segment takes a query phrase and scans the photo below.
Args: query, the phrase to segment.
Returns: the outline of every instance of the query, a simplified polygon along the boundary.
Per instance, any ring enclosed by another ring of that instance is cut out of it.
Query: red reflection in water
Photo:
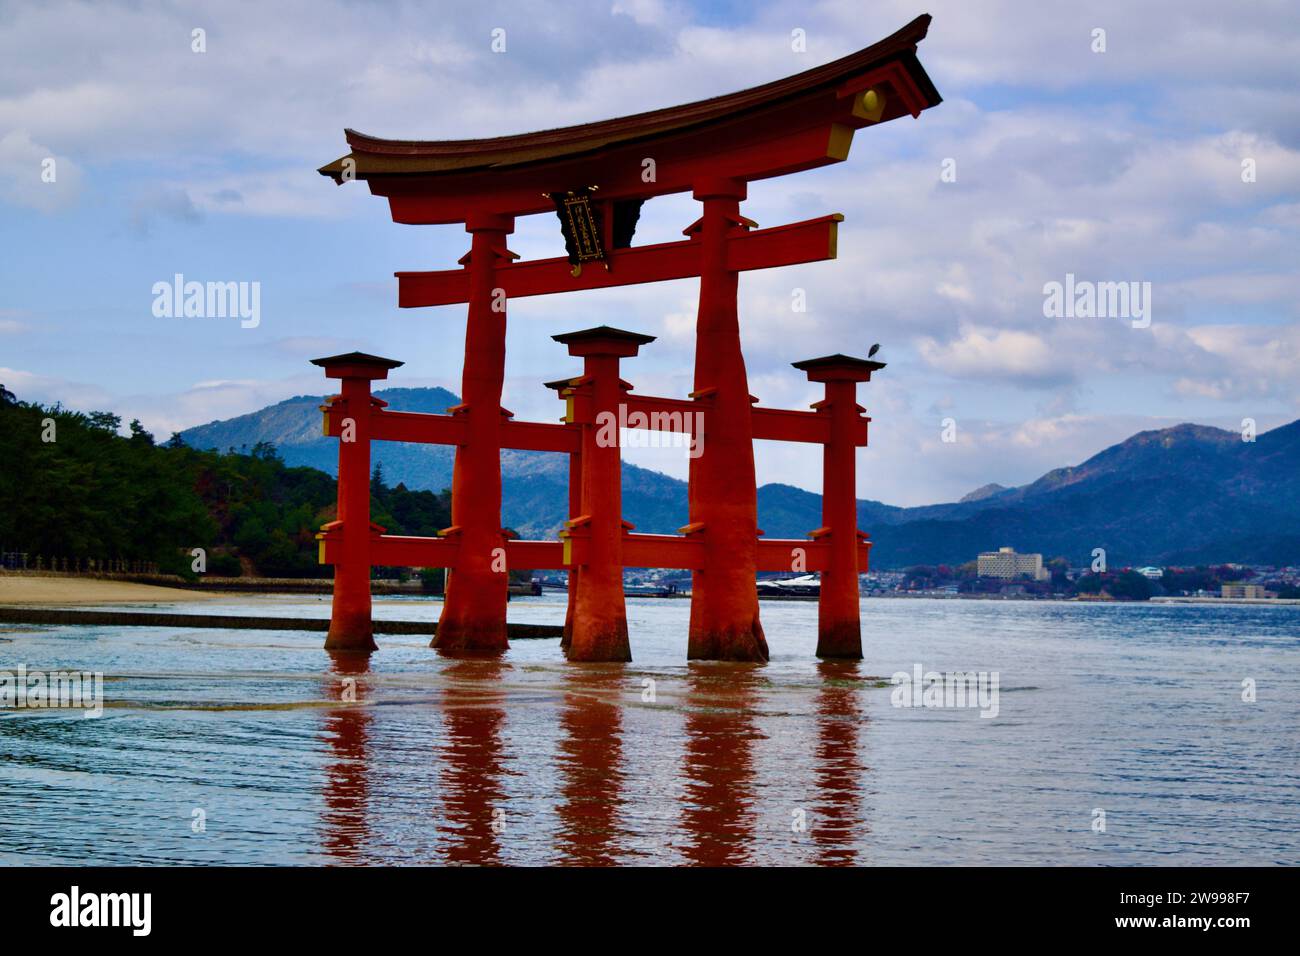
[[[686,781],[683,793],[683,822],[690,841],[683,851],[691,865],[716,866],[740,864],[749,861],[755,826],[752,741],[761,737],[754,720],[761,671],[758,665],[722,664],[691,664],[688,679],[687,712],[685,722],[686,744],[683,771]]]
[[[437,829],[450,841],[445,856],[448,863],[483,865],[500,863],[500,836],[509,827],[501,778],[506,770],[502,731],[506,716],[501,681],[510,668],[499,658],[457,660],[443,671],[448,683],[443,695],[442,708],[446,738],[441,750],[440,789],[443,795],[443,813]]]
[[[558,809],[560,821],[557,845],[563,863],[579,865],[607,865],[615,863],[619,838],[626,835],[618,826],[618,814],[623,801],[622,734],[621,696],[624,692],[625,673],[622,666],[570,664],[564,675],[564,700],[560,716],[561,735],[558,759],[564,780],[561,790],[563,800]]]
[[[358,863],[369,838],[367,818],[368,781],[368,728],[372,718],[367,708],[358,704],[365,700],[364,675],[369,672],[369,655],[352,653],[331,653],[331,675],[323,683],[327,698],[346,702],[348,706],[327,712],[324,725],[325,737],[335,759],[325,769],[324,798],[325,802],[323,847],[328,854],[342,863]]]
[[[856,840],[868,831],[862,815],[860,787],[866,768],[859,755],[859,729],[864,721],[859,700],[863,679],[859,662],[819,662],[818,670],[823,682],[817,698],[817,741],[815,773],[818,798],[810,831],[818,850],[816,862],[822,865],[853,865],[857,860]]]

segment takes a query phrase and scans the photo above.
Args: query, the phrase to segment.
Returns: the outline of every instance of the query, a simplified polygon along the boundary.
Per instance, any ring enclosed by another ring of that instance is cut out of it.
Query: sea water
[[[687,600],[629,599],[633,662],[629,665],[567,665],[556,639],[518,640],[500,660],[446,660],[415,636],[378,636],[380,650],[365,662],[327,656],[315,632],[11,625],[0,629],[0,666],[103,672],[104,713],[95,720],[71,710],[0,710],[0,862],[8,864],[982,864],[1294,864],[1300,862],[1300,608],[866,598],[862,604],[864,662],[826,665],[815,660],[815,603],[763,602],[762,616],[773,659],[766,665],[686,663]],[[901,707],[891,679],[916,670],[998,674],[998,707],[991,720],[972,707]],[[328,599],[236,597],[172,608],[190,613],[328,616]],[[564,595],[512,600],[511,621],[560,624]],[[435,620],[436,599],[380,599],[376,618]]]

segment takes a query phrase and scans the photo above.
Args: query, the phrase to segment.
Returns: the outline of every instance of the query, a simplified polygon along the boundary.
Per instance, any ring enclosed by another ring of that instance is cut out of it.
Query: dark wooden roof
[[[926,13],[885,39],[848,56],[789,77],[749,89],[688,104],[598,122],[536,132],[480,139],[427,141],[383,139],[348,129],[344,132],[356,163],[355,178],[365,179],[377,174],[438,174],[520,166],[563,159],[620,144],[647,140],[724,121],[823,89],[833,88],[853,77],[895,61],[905,69],[925,100],[920,109],[937,105],[942,99],[915,56],[916,45],[926,36],[931,17]],[[340,180],[345,156],[319,169],[319,173]]]
[[[390,370],[403,366],[403,362],[389,359],[365,353],[355,351],[353,352],[310,360],[312,364],[322,367],[327,367],[341,365],[349,365],[381,368]]]
[[[632,332],[603,325],[596,327],[552,336],[553,340],[562,344],[568,344],[592,340],[606,340],[624,341],[639,344],[647,344],[656,340],[655,336]]]
[[[886,367],[886,364],[872,360],[861,359],[836,353],[832,355],[791,363],[797,369],[808,371],[814,371],[828,369],[836,369],[868,372],[877,371]]]

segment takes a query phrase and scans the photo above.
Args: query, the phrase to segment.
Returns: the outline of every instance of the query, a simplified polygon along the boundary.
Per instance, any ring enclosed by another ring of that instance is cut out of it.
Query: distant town
[[[1075,567],[1063,556],[1044,560],[1043,554],[1019,552],[1006,546],[976,555],[973,560],[959,565],[918,565],[899,570],[874,571],[859,577],[863,596],[886,597],[936,597],[1006,599],[1072,599],[1092,601],[1245,602],[1300,602],[1300,566],[1273,567],[1232,563],[1211,566],[1175,567]],[[672,595],[690,592],[689,572],[628,570],[629,593]],[[765,597],[817,595],[817,575],[784,575],[760,574],[759,590]],[[559,586],[563,578],[548,582]]]

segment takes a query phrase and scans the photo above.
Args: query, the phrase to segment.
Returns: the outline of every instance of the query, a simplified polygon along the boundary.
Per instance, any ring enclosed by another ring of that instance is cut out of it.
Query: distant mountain
[[[1067,557],[1075,566],[1090,563],[1093,548],[1105,548],[1111,566],[1234,561],[1275,564],[1300,563],[1300,420],[1243,443],[1239,433],[1190,424],[1140,433],[1073,467],[1057,469],[1028,484],[1013,488],[987,484],[955,502],[904,509],[865,499],[858,502],[859,526],[872,535],[875,568],[971,561],[979,552],[1007,545],[1019,550]],[[300,396],[251,414],[190,429],[181,435],[191,447],[247,450],[260,441],[273,442],[286,462],[336,473],[337,446],[321,434],[320,396]],[[552,537],[567,517],[567,458],[539,452],[503,452],[504,523],[528,537]],[[624,517],[645,533],[671,533],[687,522],[686,483],[627,463],[623,467]],[[377,442],[374,454],[389,484],[438,491],[450,485],[453,456],[451,447]],[[800,537],[821,524],[820,495],[784,484],[767,484],[758,489],[759,525],[769,537]],[[442,412],[460,399],[440,388],[394,388],[375,393],[397,411]]]
[[[249,414],[188,429],[180,434],[189,447],[247,452],[260,442],[273,443],[286,464],[310,466],[337,476],[337,440],[322,435],[322,396],[298,396]],[[567,518],[568,457],[540,452],[507,450],[503,452],[503,522],[526,537],[552,538]],[[624,465],[625,518],[647,533],[672,533],[687,522],[686,484],[676,479],[631,465]],[[376,442],[372,460],[381,467],[388,485],[405,484],[409,489],[438,491],[451,486],[454,452],[453,447],[399,442]],[[440,414],[460,402],[459,397],[443,388],[393,388],[375,392],[392,410]]]
[[[958,503],[961,504],[982,500],[1010,490],[1004,486],[996,483],[988,483],[960,498]]]
[[[1239,433],[1190,424],[1140,433],[1103,451],[1077,466],[1053,470],[1032,483],[964,503],[909,509],[901,520],[874,533],[879,559],[892,565],[966,561],[979,552],[1002,544],[1049,556],[1063,555],[1079,566],[1088,562],[1093,548],[1103,547],[1112,566],[1145,564],[1239,562],[1270,564],[1300,563],[1300,421],[1260,434],[1254,442],[1243,442]]]

